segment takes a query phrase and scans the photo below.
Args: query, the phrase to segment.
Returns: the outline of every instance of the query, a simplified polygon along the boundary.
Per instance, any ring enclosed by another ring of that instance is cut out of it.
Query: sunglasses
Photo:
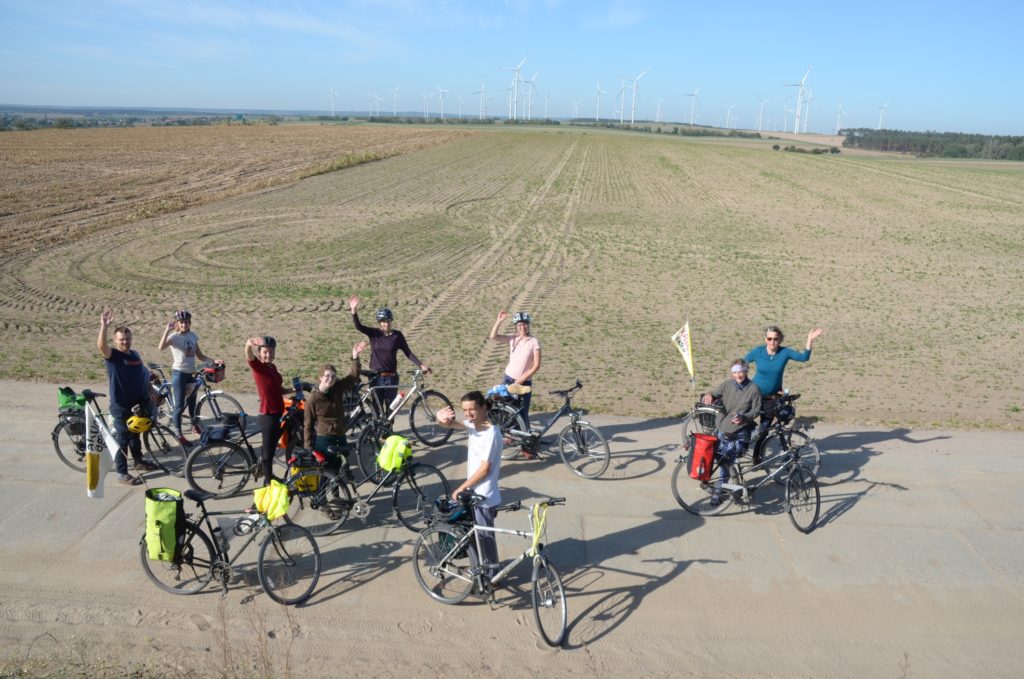
[[[772,336],[774,337],[766,337],[766,341],[773,341],[777,342],[780,341],[780,338],[776,336]]]

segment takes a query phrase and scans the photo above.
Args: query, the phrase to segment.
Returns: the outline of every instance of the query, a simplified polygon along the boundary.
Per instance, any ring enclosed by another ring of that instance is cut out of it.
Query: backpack
[[[406,462],[412,455],[412,450],[409,440],[404,437],[397,435],[392,435],[387,438],[381,448],[377,456],[377,464],[379,468],[388,472],[397,471],[403,467]]]
[[[177,562],[181,555],[181,548],[184,538],[186,521],[181,492],[168,488],[154,488],[146,491],[145,496],[146,522],[146,540],[149,559],[153,560]]]

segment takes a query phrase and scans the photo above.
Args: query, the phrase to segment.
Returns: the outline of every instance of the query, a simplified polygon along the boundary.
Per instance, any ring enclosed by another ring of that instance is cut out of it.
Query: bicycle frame
[[[745,472],[751,472],[769,468],[781,460],[785,463],[777,465],[775,470],[768,473],[754,485],[749,485],[744,481],[743,474],[744,470],[737,459],[731,466],[735,467],[740,481],[739,485],[721,481],[719,488],[730,492],[741,491],[744,502],[749,498],[752,492],[781,475],[790,473],[793,467],[799,464],[798,456],[796,450],[791,449],[782,452],[778,455],[772,456],[754,465],[746,467]]]
[[[370,408],[376,418],[391,426],[398,412],[417,395],[425,389],[422,370],[414,370],[412,384],[384,385],[377,385],[374,378],[373,382],[368,385],[367,396],[360,400],[360,405],[372,401]],[[381,412],[390,404],[384,404],[380,399],[377,393],[387,390],[398,390],[400,394],[403,389],[407,390],[404,396],[396,406],[389,409],[386,415]],[[356,413],[354,409],[352,414]]]

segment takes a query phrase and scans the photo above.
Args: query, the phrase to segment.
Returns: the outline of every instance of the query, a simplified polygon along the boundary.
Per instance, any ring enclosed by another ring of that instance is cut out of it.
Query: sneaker
[[[182,447],[187,448],[191,448],[194,444],[184,437],[184,435],[180,435],[176,438]]]
[[[521,457],[526,460],[537,460],[537,454],[528,449],[524,448],[520,452]]]
[[[118,482],[124,485],[131,486],[137,486],[143,483],[142,479],[136,476],[132,476],[128,474],[118,474],[117,478]]]
[[[717,507],[721,505],[722,499],[720,495],[716,494],[710,498],[709,503],[711,507]]]
[[[134,460],[133,467],[138,470],[139,469],[146,471],[153,471],[161,468],[157,465],[144,459],[140,459],[138,460]]]
[[[197,424],[193,424],[191,430],[193,434],[197,435],[201,435],[202,431],[201,427]]]

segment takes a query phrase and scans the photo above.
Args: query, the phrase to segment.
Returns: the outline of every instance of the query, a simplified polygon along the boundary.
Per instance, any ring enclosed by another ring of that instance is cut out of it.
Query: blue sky
[[[598,81],[607,93],[601,96],[601,118],[617,117],[621,74],[629,78],[649,69],[639,82],[636,118],[655,119],[661,101],[661,120],[689,121],[692,92],[699,86],[697,123],[756,128],[761,98],[766,99],[764,127],[792,124],[796,90],[782,85],[797,82],[812,65],[806,84],[814,97],[808,118],[810,132],[833,132],[840,103],[845,127],[876,127],[885,102],[884,128],[1024,135],[1024,2],[981,0],[972,3],[902,2],[704,2],[509,0],[496,2],[393,0],[280,1],[0,0],[0,103],[33,105],[176,107],[329,111],[333,85],[336,111],[368,111],[370,90],[379,94],[381,114],[390,114],[397,86],[397,110],[423,113],[423,93],[431,92],[430,115],[440,115],[439,86],[446,89],[445,115],[457,115],[461,96],[464,116],[478,114],[480,83],[486,83],[488,114],[507,116],[512,72],[499,70],[526,59],[521,72],[529,80],[536,72],[533,117],[543,117],[546,97],[550,117],[571,116],[576,101],[580,117],[596,115]],[[632,89],[627,89],[625,117],[630,118]]]

